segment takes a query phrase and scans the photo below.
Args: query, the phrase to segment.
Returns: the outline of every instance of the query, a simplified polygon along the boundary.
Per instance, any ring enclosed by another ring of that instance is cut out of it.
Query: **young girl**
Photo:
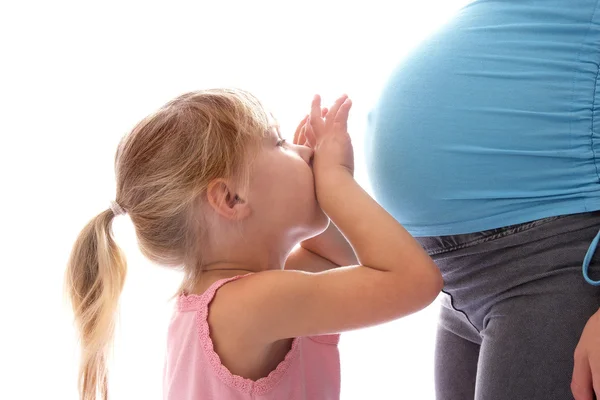
[[[181,95],[144,120],[120,143],[115,160],[117,187],[115,203],[88,223],[75,243],[68,266],[67,283],[81,337],[82,352],[79,384],[82,400],[107,399],[106,354],[114,329],[116,311],[126,272],[126,261],[111,234],[111,223],[115,215],[127,213],[134,224],[141,251],[153,261],[170,266],[181,266],[185,275],[169,330],[164,378],[164,398],[169,400],[218,399],[339,399],[340,387],[338,333],[389,321],[422,309],[435,299],[443,285],[439,271],[420,245],[353,180],[353,150],[346,126],[351,101],[344,95],[328,110],[322,109],[318,95],[313,99],[310,115],[301,123],[291,144],[282,139],[277,127],[254,96],[239,90],[208,90]]]

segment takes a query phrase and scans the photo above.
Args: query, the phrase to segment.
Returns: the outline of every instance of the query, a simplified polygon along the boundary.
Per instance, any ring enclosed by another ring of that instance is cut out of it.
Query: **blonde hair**
[[[230,179],[248,177],[248,165],[252,156],[269,129],[269,122],[267,114],[259,101],[247,92],[233,89],[215,89],[189,93],[179,96],[139,123],[119,144],[115,160],[116,184],[116,201],[129,215],[133,223],[141,252],[152,261],[168,266],[183,268],[184,274],[182,288],[196,279],[201,269],[201,243],[207,229],[197,211],[210,181],[219,178]],[[66,273],[66,290],[72,305],[81,342],[81,355],[78,386],[81,400],[95,400],[99,392],[101,400],[108,399],[107,370],[107,355],[114,332],[116,311],[126,275],[126,259],[113,239],[112,224],[115,214],[110,208],[92,219],[81,232],[73,247]]]

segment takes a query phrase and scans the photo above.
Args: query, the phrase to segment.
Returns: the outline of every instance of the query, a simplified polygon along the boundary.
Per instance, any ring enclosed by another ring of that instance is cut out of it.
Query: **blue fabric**
[[[600,240],[600,230],[595,237],[590,245],[586,254],[582,265],[583,275],[585,280],[590,284],[596,286],[600,286],[600,281],[596,281],[592,280],[589,276],[589,269],[593,255],[594,255]]]
[[[479,0],[470,4],[408,56],[393,72],[369,118],[369,131],[365,148],[368,172],[376,199],[415,236],[434,236],[464,234],[502,227],[552,216],[600,210],[600,172],[599,95],[596,90],[600,59],[600,12],[597,0]]]

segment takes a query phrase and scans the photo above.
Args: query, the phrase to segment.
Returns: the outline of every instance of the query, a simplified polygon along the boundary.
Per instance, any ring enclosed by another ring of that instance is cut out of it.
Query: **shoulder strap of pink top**
[[[240,275],[230,278],[222,279],[215,282],[203,293],[201,295],[189,294],[182,294],[178,297],[177,304],[178,310],[183,312],[186,311],[200,311],[210,303],[214,297],[218,289],[227,283],[244,277],[251,274],[246,274],[244,275]]]

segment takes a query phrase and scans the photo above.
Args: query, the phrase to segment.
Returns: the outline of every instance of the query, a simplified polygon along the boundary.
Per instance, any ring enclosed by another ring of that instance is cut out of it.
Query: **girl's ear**
[[[243,197],[234,190],[234,186],[229,182],[224,179],[215,179],[207,186],[207,198],[208,202],[215,212],[229,220],[242,220],[250,215],[250,208],[248,202],[243,199]]]

